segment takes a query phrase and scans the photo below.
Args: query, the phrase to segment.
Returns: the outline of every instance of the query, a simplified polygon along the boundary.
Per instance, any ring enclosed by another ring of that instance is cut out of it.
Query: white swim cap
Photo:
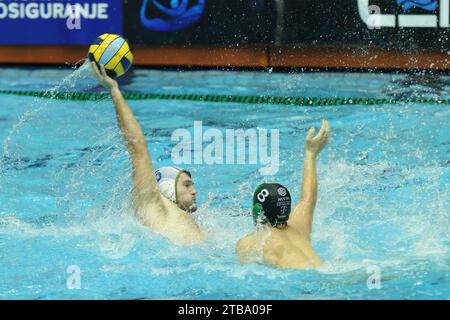
[[[182,173],[186,173],[190,177],[192,176],[189,172],[184,170],[177,167],[161,167],[155,171],[156,178],[161,194],[171,201],[177,204],[177,196],[176,187],[179,177]]]

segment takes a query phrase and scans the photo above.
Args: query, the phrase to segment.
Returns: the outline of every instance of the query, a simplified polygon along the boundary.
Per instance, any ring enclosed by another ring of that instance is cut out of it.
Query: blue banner
[[[137,0],[124,1],[124,31],[131,44],[160,45],[235,45],[250,43],[256,43],[261,44],[270,42],[273,33],[276,28],[275,23],[277,18],[276,1],[269,0]]]
[[[0,0],[0,44],[7,45],[88,45],[103,33],[109,33],[122,34],[122,0],[117,0]]]
[[[164,19],[157,17],[150,18],[146,16],[146,11],[150,4],[148,0],[144,0],[141,7],[140,16],[142,24],[149,30],[158,31],[168,31],[181,30],[198,22],[203,14],[205,6],[205,0],[199,0],[190,7],[188,5],[190,0],[173,0],[170,2],[170,6],[167,7],[155,0],[152,1],[152,5],[163,14],[165,14],[168,18]]]

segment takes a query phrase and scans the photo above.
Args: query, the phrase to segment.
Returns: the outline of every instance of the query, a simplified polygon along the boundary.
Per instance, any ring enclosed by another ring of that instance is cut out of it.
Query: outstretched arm
[[[133,204],[136,212],[150,204],[158,206],[162,209],[157,212],[164,212],[162,199],[158,188],[150,155],[147,146],[145,137],[140,126],[123,96],[116,81],[108,76],[105,71],[104,66],[100,65],[100,69],[98,68],[96,62],[91,62],[92,68],[95,75],[101,84],[106,88],[110,90],[115,107],[116,114],[121,131],[125,139],[127,148],[132,160],[133,168],[133,180],[134,184],[133,193]]]
[[[318,155],[329,142],[330,130],[328,121],[324,120],[322,122],[322,127],[316,137],[313,137],[315,129],[311,128],[307,134],[306,143],[306,153],[304,163],[304,171],[301,190],[300,202],[295,208],[291,217],[289,220],[289,224],[295,228],[309,240],[311,235],[313,216],[314,211],[317,200],[317,185],[316,160]]]

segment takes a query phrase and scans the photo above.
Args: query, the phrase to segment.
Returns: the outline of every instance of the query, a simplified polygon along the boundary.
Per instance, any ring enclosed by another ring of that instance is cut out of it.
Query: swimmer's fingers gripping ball
[[[127,42],[121,36],[114,34],[103,34],[96,39],[95,43],[90,46],[88,57],[90,61],[94,61],[99,64],[104,65],[107,75],[113,78],[119,77],[125,73],[131,66],[133,62],[133,55]]]

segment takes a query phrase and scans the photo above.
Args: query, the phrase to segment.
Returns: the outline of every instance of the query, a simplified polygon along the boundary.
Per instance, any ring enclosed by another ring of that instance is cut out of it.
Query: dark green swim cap
[[[273,227],[287,223],[291,210],[291,197],[289,191],[283,186],[277,183],[264,183],[256,188],[253,198],[253,219],[255,224],[271,224]]]

